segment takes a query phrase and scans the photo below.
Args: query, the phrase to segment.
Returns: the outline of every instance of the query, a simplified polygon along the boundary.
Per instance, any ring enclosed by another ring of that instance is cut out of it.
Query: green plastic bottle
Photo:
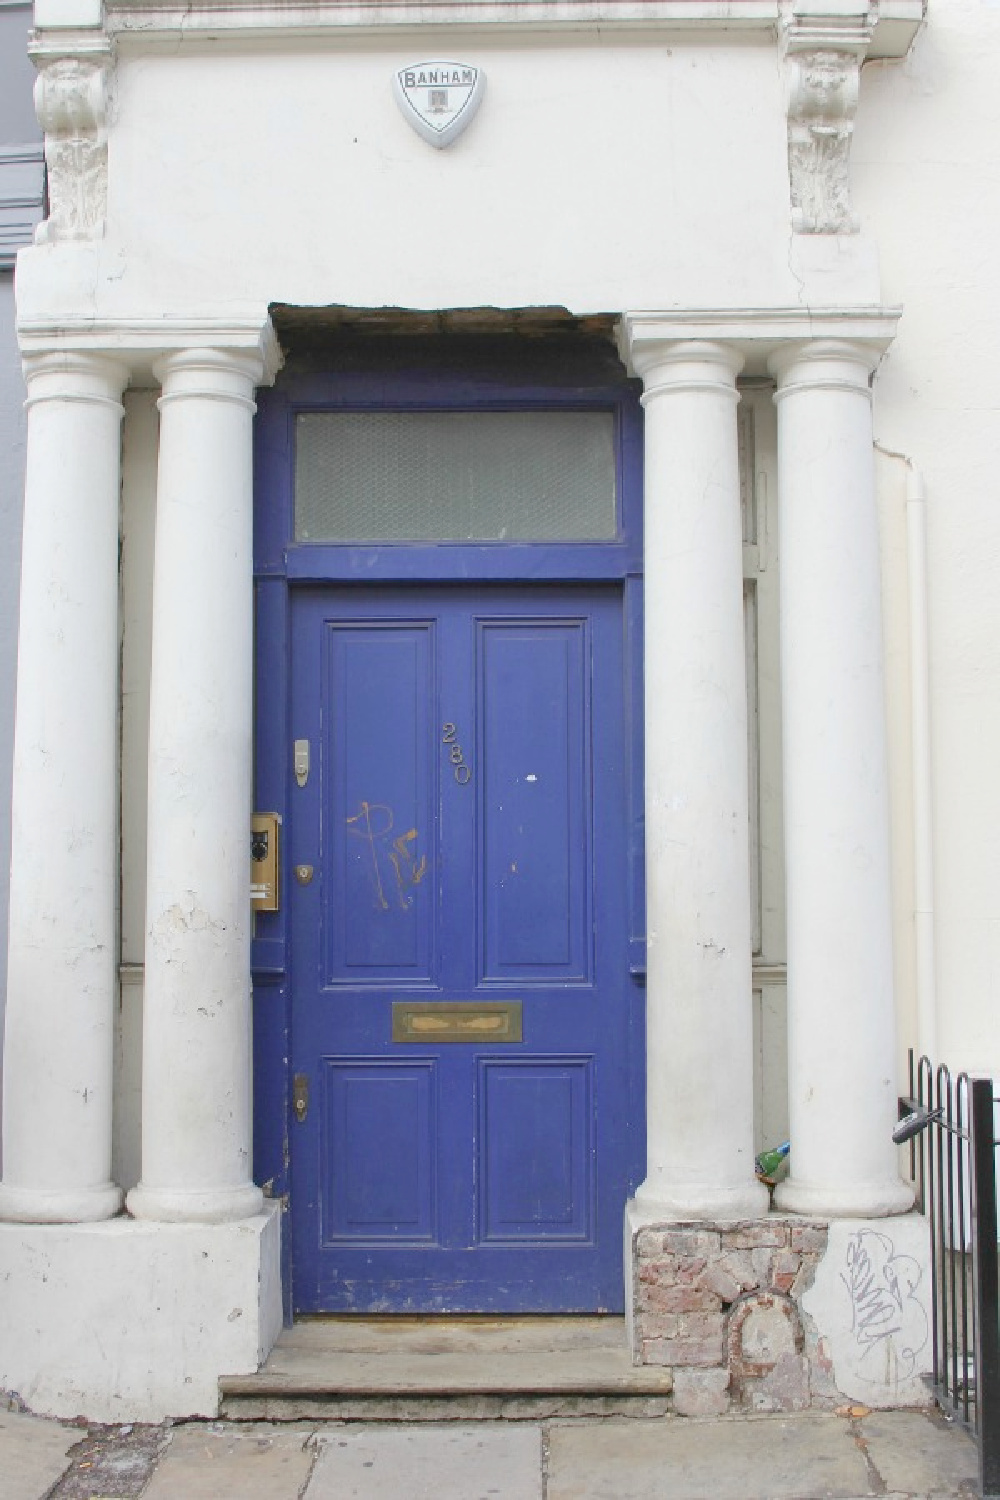
[[[757,1177],[763,1179],[773,1179],[790,1152],[790,1142],[787,1141],[778,1146],[761,1152],[755,1159]]]

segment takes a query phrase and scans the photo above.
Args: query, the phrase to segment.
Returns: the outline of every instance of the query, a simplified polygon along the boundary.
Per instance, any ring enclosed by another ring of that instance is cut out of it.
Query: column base
[[[654,1177],[648,1177],[638,1189],[630,1207],[633,1217],[647,1224],[667,1220],[695,1220],[699,1219],[734,1220],[766,1216],[769,1208],[769,1195],[766,1187],[755,1179],[736,1186],[723,1187],[715,1183],[692,1183],[660,1182]]]
[[[263,1193],[252,1182],[236,1188],[212,1192],[149,1188],[141,1183],[127,1194],[127,1211],[136,1219],[170,1223],[222,1223],[253,1217],[262,1211]]]
[[[913,1209],[914,1197],[912,1189],[901,1180],[875,1183],[860,1182],[846,1186],[823,1186],[800,1182],[790,1176],[776,1186],[774,1197],[775,1208],[781,1211],[831,1219],[841,1218],[864,1219],[890,1217],[908,1213]]]
[[[109,1182],[92,1188],[56,1190],[26,1188],[0,1183],[0,1221],[31,1223],[81,1223],[96,1222],[112,1218],[121,1212],[123,1197],[121,1189],[113,1183]]]

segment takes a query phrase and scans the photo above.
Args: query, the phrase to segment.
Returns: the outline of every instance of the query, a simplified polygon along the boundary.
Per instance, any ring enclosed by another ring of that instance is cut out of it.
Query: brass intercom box
[[[273,912],[279,910],[280,886],[280,836],[281,816],[276,813],[255,813],[252,818],[251,851],[251,905],[253,910]]]

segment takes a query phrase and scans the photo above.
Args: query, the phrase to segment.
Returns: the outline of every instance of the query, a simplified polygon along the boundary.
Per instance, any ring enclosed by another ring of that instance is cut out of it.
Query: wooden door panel
[[[540,1242],[546,1246],[555,1241],[591,1241],[594,1216],[592,1059],[534,1058],[513,1062],[492,1059],[481,1064],[479,1080],[481,1238],[485,1241]]]
[[[437,1242],[436,1150],[438,1135],[438,1081],[435,1060],[422,1058],[405,1064],[387,1059],[349,1060],[326,1058],[322,1069],[323,1139],[322,1243],[327,1246],[348,1240]]]
[[[429,753],[433,735],[431,720],[436,641],[434,621],[398,622],[374,619],[364,624],[332,621],[325,625],[325,722],[321,727],[323,757],[325,832],[324,876],[328,877],[322,914],[327,940],[327,984],[434,979],[436,921],[436,767]]]
[[[590,975],[591,824],[588,793],[590,752],[588,679],[589,645],[586,620],[488,622],[481,626],[479,665],[483,718],[480,881],[484,897],[483,977],[487,980],[533,981],[584,980]]]

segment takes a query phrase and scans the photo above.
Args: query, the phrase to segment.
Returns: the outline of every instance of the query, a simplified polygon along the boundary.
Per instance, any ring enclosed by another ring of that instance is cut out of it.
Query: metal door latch
[[[300,788],[304,788],[308,781],[310,766],[310,743],[308,739],[298,739],[294,741],[293,754],[293,765],[296,782]]]
[[[293,1076],[292,1100],[294,1113],[298,1122],[303,1123],[307,1116],[309,1101],[309,1083],[308,1074],[298,1073]]]

